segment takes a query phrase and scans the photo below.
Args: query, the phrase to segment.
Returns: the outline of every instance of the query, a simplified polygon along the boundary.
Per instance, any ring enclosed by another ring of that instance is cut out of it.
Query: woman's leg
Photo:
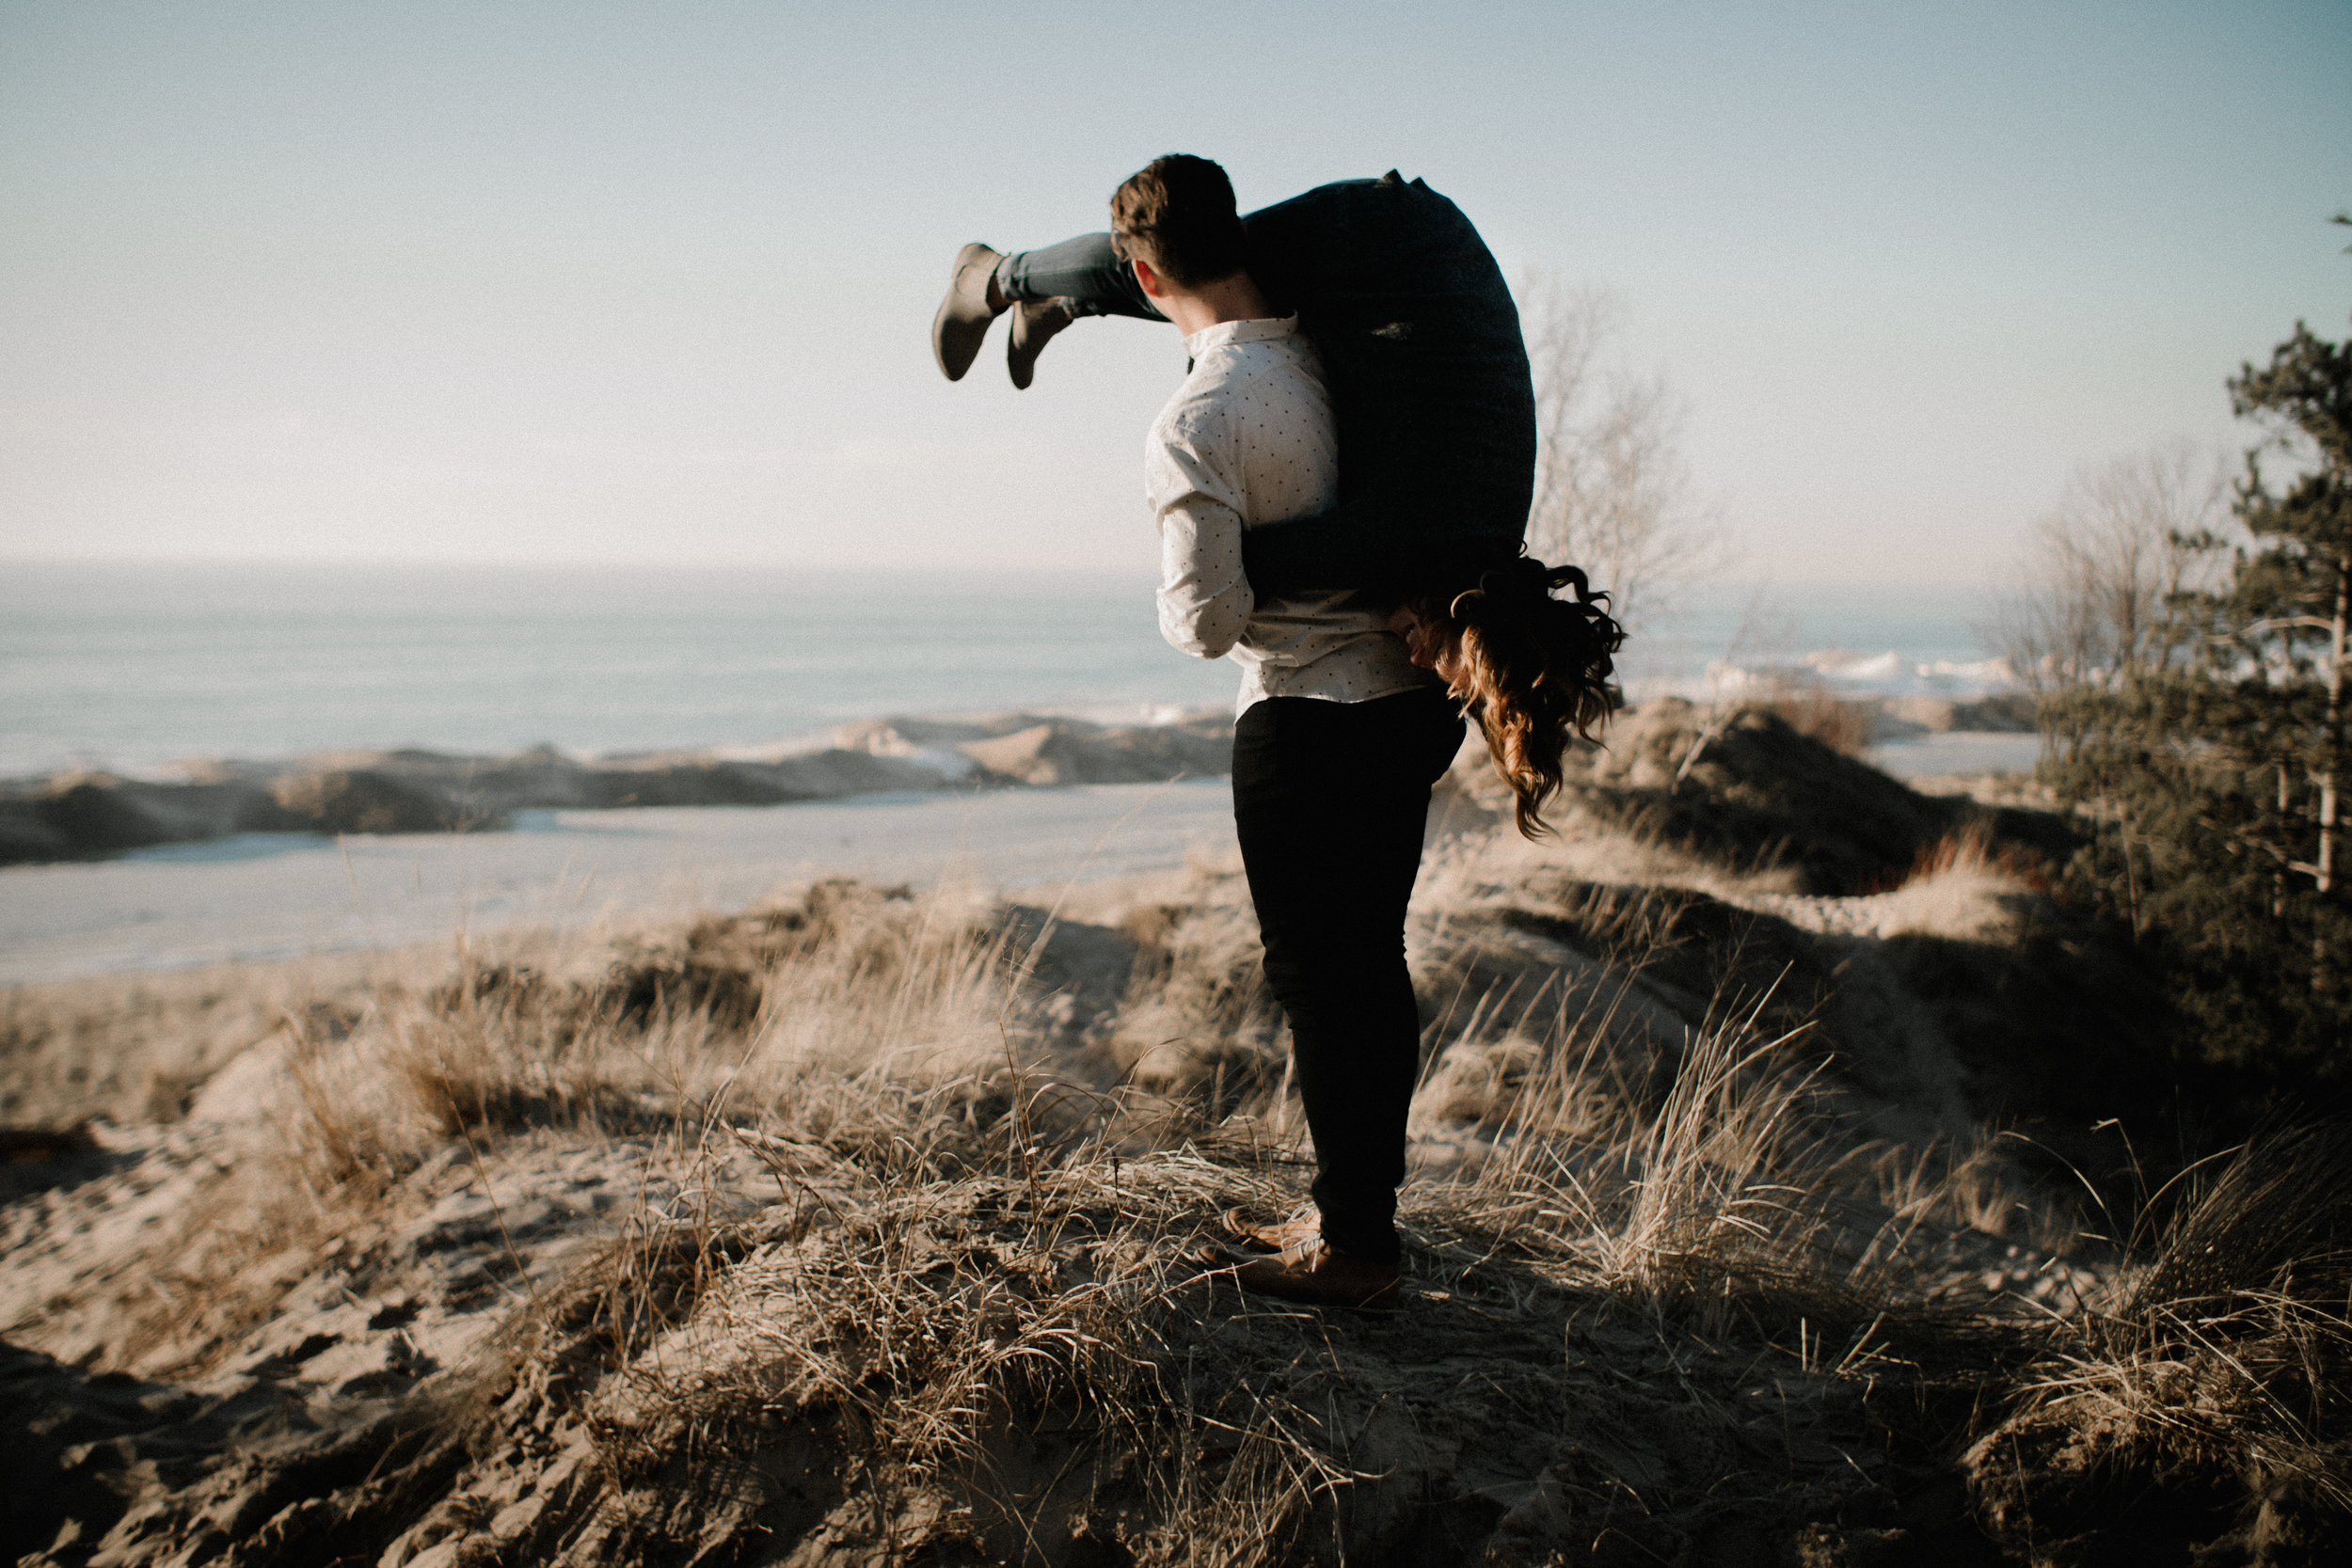
[[[1150,303],[1129,266],[1118,258],[1108,232],[1083,235],[1040,249],[1012,253],[997,264],[994,282],[1008,300],[1041,301],[1057,297],[1069,299],[1073,315],[1123,315],[1155,322],[1167,319]]]
[[[1463,726],[1452,701],[1435,688],[1359,704],[1278,698],[1253,705],[1237,724],[1233,780],[1237,830],[1265,952],[1265,974],[1291,1023],[1296,1077],[1319,1164],[1314,1188],[1325,1240],[1351,1258],[1392,1263],[1400,1254],[1393,1227],[1396,1189],[1404,1175],[1406,1122],[1419,1067],[1420,1022],[1403,951],[1406,909],[1419,866],[1430,789],[1458,751]]]

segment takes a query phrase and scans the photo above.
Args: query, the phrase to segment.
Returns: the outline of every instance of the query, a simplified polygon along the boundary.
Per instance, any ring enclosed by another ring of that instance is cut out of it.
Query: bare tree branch
[[[2198,640],[2195,629],[2170,611],[2177,596],[2213,587],[2228,564],[2217,546],[2227,484],[2220,454],[2180,440],[2071,475],[2058,507],[2034,524],[2025,553],[2026,585],[2005,604],[1991,629],[1993,641],[2022,683],[2038,694],[2084,684],[2112,689],[2133,674],[2159,672],[2187,655]]]
[[[1621,327],[1624,308],[1614,294],[1594,287],[1574,288],[1531,274],[1520,287],[1521,318],[1534,375],[1540,450],[1529,529],[1530,547],[1545,561],[1581,565],[1595,585],[1612,593],[1612,614],[1630,627],[1662,613],[1676,589],[1720,571],[1727,556],[1719,516],[1696,493],[1679,447],[1684,409],[1661,376],[1634,374],[1611,362],[1607,353]]]

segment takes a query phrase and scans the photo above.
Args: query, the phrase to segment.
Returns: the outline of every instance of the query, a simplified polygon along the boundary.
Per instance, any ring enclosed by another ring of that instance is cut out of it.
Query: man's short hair
[[[1122,256],[1140,257],[1180,288],[1192,289],[1242,272],[1247,265],[1246,240],[1230,181],[1219,164],[1184,153],[1158,157],[1118,187],[1111,200],[1112,229]]]

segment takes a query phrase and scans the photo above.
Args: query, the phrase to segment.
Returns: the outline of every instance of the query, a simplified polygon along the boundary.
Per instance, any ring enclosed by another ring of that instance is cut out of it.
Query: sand
[[[403,945],[522,926],[574,928],[737,909],[831,874],[927,885],[960,880],[1011,890],[1184,864],[1188,856],[1223,854],[1232,843],[1229,784],[1221,779],[954,794],[882,795],[770,807],[693,807],[518,813],[515,830],[501,833],[364,835],[255,834],[140,851],[112,861],[0,868],[0,983],[27,983]]]

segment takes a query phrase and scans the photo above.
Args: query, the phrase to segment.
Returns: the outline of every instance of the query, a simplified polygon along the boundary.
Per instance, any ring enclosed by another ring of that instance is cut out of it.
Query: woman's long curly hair
[[[1497,771],[1513,791],[1518,830],[1532,840],[1550,832],[1540,813],[1563,784],[1563,758],[1572,736],[1590,740],[1623,701],[1613,682],[1613,656],[1624,641],[1624,630],[1605,610],[1609,594],[1593,591],[1583,571],[1522,556],[1479,572],[1473,586],[1447,595],[1428,595],[1406,602],[1433,640],[1438,668],[1467,714],[1479,724]]]

